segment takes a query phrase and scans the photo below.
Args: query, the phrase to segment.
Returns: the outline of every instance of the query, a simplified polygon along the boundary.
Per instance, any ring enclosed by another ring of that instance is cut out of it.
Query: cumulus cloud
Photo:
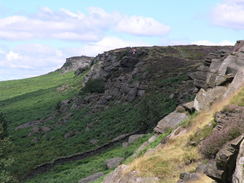
[[[220,26],[227,27],[235,29],[244,29],[244,0],[225,0],[221,3],[217,4],[212,13],[212,17],[215,24]]]
[[[117,30],[131,34],[137,35],[148,36],[158,36],[163,35],[169,32],[170,31],[170,27],[159,22],[152,18],[143,17],[137,16],[133,16],[129,17],[123,17],[117,26]]]
[[[95,7],[89,8],[87,14],[80,12],[75,12],[65,9],[61,9],[58,11],[54,11],[46,7],[41,9],[37,14],[27,16],[19,15],[5,17],[0,19],[0,39],[13,40],[42,39],[53,39],[85,41],[96,41],[100,40],[105,33],[112,30],[136,35],[153,36],[158,35],[162,35],[166,33],[170,30],[169,26],[165,25],[154,19],[149,17],[129,16],[124,15],[116,12],[109,13],[104,10],[100,8]]]
[[[115,37],[105,37],[99,41],[82,46],[74,48],[56,48],[49,46],[41,44],[29,44],[21,45],[11,49],[5,48],[0,48],[0,80],[12,79],[21,78],[40,75],[53,71],[60,67],[64,64],[66,58],[73,56],[85,55],[90,56],[95,56],[99,53],[113,49],[130,46],[143,46],[148,45],[142,42],[138,42],[125,40]]]
[[[233,45],[236,43],[226,40],[225,40],[218,42],[214,42],[207,40],[199,40],[201,41],[196,41],[192,42],[192,44],[201,45],[216,46],[226,46]]]
[[[95,43],[92,43],[87,45],[82,48],[82,53],[86,55],[93,56],[94,56],[99,53],[101,53],[105,51],[108,51],[113,49],[125,47],[142,46],[149,46],[148,44],[141,42],[131,41],[125,40],[115,37],[104,37],[103,39]]]
[[[79,54],[78,50],[74,51],[70,49],[59,49],[51,47],[46,45],[36,44],[30,44],[18,46],[14,48],[9,49],[5,48],[0,48],[1,51],[0,56],[0,80],[22,78],[28,76],[34,76],[46,73],[53,71],[59,67],[65,62],[65,58],[71,56],[69,55],[74,55]]]

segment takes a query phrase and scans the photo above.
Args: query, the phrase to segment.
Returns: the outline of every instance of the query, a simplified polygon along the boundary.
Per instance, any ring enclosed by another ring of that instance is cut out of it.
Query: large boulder
[[[98,179],[103,176],[104,176],[104,173],[103,172],[100,172],[96,173],[90,176],[80,180],[79,183],[89,183],[94,181]]]
[[[159,179],[155,177],[140,177],[138,172],[134,171],[127,173],[126,172],[126,171],[128,167],[127,165],[121,165],[114,171],[106,177],[105,178],[103,183],[159,183]]]
[[[174,128],[189,117],[188,116],[186,113],[182,113],[178,112],[174,111],[176,112],[173,112],[168,115],[161,120],[159,122],[155,128],[154,129],[155,132],[158,133],[163,133],[168,129]]]
[[[227,90],[227,88],[223,86],[217,86],[217,87],[206,90],[202,89],[198,92],[195,98],[194,103],[194,108],[198,111],[210,109],[208,108],[216,101],[222,97]]]

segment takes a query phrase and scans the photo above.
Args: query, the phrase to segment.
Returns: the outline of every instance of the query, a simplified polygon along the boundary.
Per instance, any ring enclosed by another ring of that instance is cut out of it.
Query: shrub
[[[86,84],[84,88],[83,87],[82,92],[87,93],[104,93],[105,89],[105,84],[104,80],[100,79],[96,79],[92,80],[89,80]]]
[[[231,121],[230,122],[230,123],[224,125],[223,129],[221,130],[214,130],[212,134],[204,140],[203,141],[200,147],[200,151],[205,157],[210,158],[214,158],[217,153],[222,146],[227,142],[232,140],[241,135],[244,131],[244,124],[242,120],[238,119],[239,120]]]

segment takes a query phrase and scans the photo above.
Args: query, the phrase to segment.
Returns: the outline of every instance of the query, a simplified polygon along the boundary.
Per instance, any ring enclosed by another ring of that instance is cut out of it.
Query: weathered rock
[[[234,174],[232,180],[233,183],[240,183],[244,181],[244,139],[240,145],[239,152],[236,162],[236,166]]]
[[[15,128],[15,130],[23,129],[31,127],[36,126],[41,123],[41,120],[38,120],[34,121],[28,122],[18,126],[18,127]]]
[[[96,139],[92,139],[91,138],[90,143],[94,145],[98,143],[98,140]]]
[[[122,147],[127,148],[129,145],[129,143],[127,142],[123,142],[122,145]]]
[[[198,180],[200,177],[198,173],[181,173],[180,176],[180,180],[176,183],[185,183]]]
[[[226,92],[227,88],[222,86],[217,86],[217,87],[210,89],[207,90],[201,89],[196,96],[194,102],[194,108],[198,111],[210,109],[208,108],[216,101],[222,97],[223,97],[224,93]]]
[[[194,107],[194,101],[190,101],[192,102],[189,102],[182,104],[182,108],[183,106],[184,108],[187,112],[191,114],[195,112],[196,109]]]
[[[98,179],[103,176],[104,176],[104,173],[103,172],[100,172],[96,173],[90,176],[80,180],[79,183],[89,183],[94,181]]]
[[[209,177],[213,179],[219,183],[229,183],[232,181],[232,177],[236,164],[236,160],[239,152],[240,146],[242,142],[244,139],[244,135],[241,135],[241,136],[237,138],[232,141],[227,143],[217,154],[215,160],[210,163],[209,164],[206,173]]]
[[[125,172],[128,167],[129,166],[123,165],[122,165],[117,168],[110,174],[106,177],[105,178],[103,183],[159,183],[159,179],[155,177],[140,177],[138,173],[139,172],[134,171],[127,173]]]
[[[118,167],[124,159],[125,158],[119,157],[115,157],[117,158],[111,158],[113,159],[106,160],[106,165],[108,169],[112,169]]]
[[[45,126],[41,126],[43,127],[40,127],[41,132],[47,133],[47,132],[51,131],[51,128]]]
[[[166,129],[174,128],[189,117],[186,115],[188,114],[176,112],[172,112],[161,120],[154,129],[155,132],[160,133],[164,133]]]
[[[140,138],[144,136],[144,134],[136,134],[131,136],[130,136],[128,140],[128,143],[131,144],[133,143]]]
[[[76,56],[78,57],[73,57],[67,58],[65,64],[60,68],[61,72],[66,73],[64,72],[77,71],[75,70],[80,69],[84,68],[89,67],[91,63],[93,58],[92,57],[82,56]]]

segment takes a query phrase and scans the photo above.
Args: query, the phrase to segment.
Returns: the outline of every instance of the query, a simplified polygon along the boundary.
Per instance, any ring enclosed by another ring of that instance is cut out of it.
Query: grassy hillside
[[[12,81],[0,82],[0,111],[6,113],[9,124],[9,130],[11,138],[14,143],[14,148],[9,152],[15,159],[14,165],[11,170],[16,177],[21,179],[38,165],[49,162],[59,157],[66,156],[95,149],[100,146],[123,134],[129,133],[140,130],[143,131],[150,131],[159,120],[164,116],[174,110],[179,103],[189,101],[194,97],[193,90],[193,83],[186,74],[193,72],[203,59],[212,49],[211,47],[204,47],[188,46],[186,47],[157,47],[143,49],[149,54],[143,59],[145,66],[140,74],[146,73],[149,75],[144,79],[139,77],[135,77],[133,82],[142,80],[147,86],[146,94],[142,97],[136,99],[132,102],[118,102],[118,100],[113,101],[106,105],[103,110],[94,111],[94,106],[86,104],[77,108],[72,106],[74,102],[69,103],[69,105],[59,112],[60,102],[66,99],[82,100],[85,98],[94,97],[94,94],[89,92],[81,93],[82,82],[84,75],[75,77],[73,72],[63,74],[56,72],[51,73],[38,77],[28,79]],[[101,168],[103,159],[99,159],[99,163],[91,163],[91,169],[86,172],[83,165],[77,169],[72,164],[63,167],[68,171],[62,171],[62,167],[55,169],[46,176],[56,181],[54,177],[61,174],[66,175],[67,172],[83,172],[79,178],[87,175],[97,169],[105,170]],[[17,129],[18,125],[29,124],[28,122],[38,123],[36,125]],[[119,149],[120,153],[126,154],[127,150]],[[114,71],[114,77],[117,77],[118,72]],[[71,176],[70,181],[78,179]],[[126,156],[133,152],[131,148]],[[39,180],[46,180],[45,175]],[[111,151],[116,151],[116,147],[111,149]],[[32,180],[38,183],[38,178]],[[218,50],[218,47],[214,47],[213,50]],[[109,150],[103,153],[109,154]],[[103,155],[107,158],[111,155]],[[94,157],[95,162],[98,157]]]

